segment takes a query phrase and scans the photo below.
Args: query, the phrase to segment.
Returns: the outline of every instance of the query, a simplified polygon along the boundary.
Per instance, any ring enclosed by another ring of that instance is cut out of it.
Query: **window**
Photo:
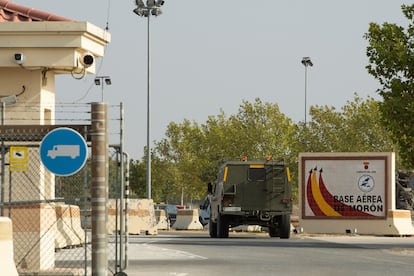
[[[264,168],[249,168],[248,176],[248,180],[251,181],[265,181],[266,179],[266,169]]]

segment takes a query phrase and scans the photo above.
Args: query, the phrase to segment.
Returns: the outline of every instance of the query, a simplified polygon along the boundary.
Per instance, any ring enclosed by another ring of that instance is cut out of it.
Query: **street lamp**
[[[310,57],[303,57],[301,62],[305,67],[305,127],[307,122],[307,117],[307,68],[308,66],[312,67],[313,65],[312,61],[311,61]]]
[[[137,7],[132,11],[139,16],[147,17],[147,146],[146,150],[147,154],[147,159],[146,186],[146,190],[147,198],[151,200],[151,153],[150,142],[151,138],[150,125],[150,80],[151,75],[150,68],[151,63],[150,54],[150,15],[157,16],[162,14],[161,7],[165,2],[162,0],[147,0],[145,5],[143,0],[136,0]]]
[[[96,76],[94,81],[97,86],[101,85],[102,89],[101,91],[102,91],[101,101],[103,102],[104,100],[104,82],[106,85],[110,85],[112,84],[111,79],[109,76]]]

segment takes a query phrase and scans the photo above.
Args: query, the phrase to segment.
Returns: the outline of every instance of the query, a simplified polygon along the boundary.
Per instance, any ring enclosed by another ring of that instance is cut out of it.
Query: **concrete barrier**
[[[112,199],[111,198],[108,202],[108,219],[107,228],[108,234],[115,234],[116,232],[116,226],[118,226],[118,230],[120,227],[120,205],[118,200],[118,210],[116,204],[116,200]]]
[[[392,228],[392,229],[389,233],[396,235],[414,235],[414,228],[412,223],[411,212],[412,211],[406,210],[388,210],[387,223],[388,221],[388,227]]]
[[[152,199],[129,199],[128,206],[128,234],[139,234],[143,233],[153,235],[158,234],[157,221],[156,219],[153,201]],[[116,229],[116,225],[118,225],[118,230],[120,227],[120,207],[118,201],[118,208],[116,208],[115,200],[111,199],[108,204],[108,226],[107,224],[108,233],[111,234],[115,233]],[[116,211],[118,209],[118,217]]]
[[[166,215],[166,211],[164,210],[155,210],[155,214],[157,222],[157,229],[160,230],[169,230],[170,228],[170,224]]]
[[[154,235],[158,234],[157,223],[156,219],[155,214],[154,204],[152,199],[129,199],[129,208],[128,212],[129,216],[129,234],[139,234],[143,232],[149,235]]]
[[[14,255],[16,265],[19,271],[31,272],[34,276],[36,272],[48,270],[54,268],[55,262],[55,254],[56,224],[56,213],[53,205],[45,203],[37,204],[12,207],[13,229]]]
[[[199,220],[199,216],[198,209],[187,210],[179,209],[177,213],[177,216],[176,221],[173,226],[174,229],[179,230],[201,230],[204,228],[203,227]]]
[[[12,223],[10,219],[5,217],[0,217],[0,261],[1,275],[14,276],[18,275],[14,261],[13,252],[13,242],[12,227]]]
[[[61,248],[77,246],[84,244],[85,240],[85,235],[84,231],[81,226],[81,221],[80,210],[79,206],[62,204],[55,205],[56,219],[57,219],[56,223],[57,229],[55,243],[55,248],[59,249]]]

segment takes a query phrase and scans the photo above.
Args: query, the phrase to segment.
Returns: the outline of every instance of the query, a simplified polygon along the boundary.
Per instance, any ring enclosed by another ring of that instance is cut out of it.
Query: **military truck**
[[[227,238],[229,235],[229,227],[235,227],[239,225],[259,225],[268,228],[270,237],[279,237],[287,240],[290,236],[290,216],[292,209],[292,190],[289,169],[283,161],[275,161],[267,158],[263,160],[245,161],[227,161],[220,167],[218,176],[215,182],[209,184],[208,188],[210,200],[210,212],[209,233],[210,237]]]

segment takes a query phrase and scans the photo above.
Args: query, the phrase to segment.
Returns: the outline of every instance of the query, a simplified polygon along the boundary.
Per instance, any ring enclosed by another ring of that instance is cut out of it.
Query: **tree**
[[[137,160],[132,160],[132,159],[128,162],[130,162],[130,176],[129,181],[131,193],[131,197],[146,198],[146,183],[145,179],[146,173],[145,162],[140,162]]]
[[[302,123],[296,124],[279,111],[278,104],[264,103],[257,99],[252,103],[243,100],[236,115],[227,116],[222,110],[218,116],[209,116],[205,123],[199,124],[185,120],[181,123],[171,122],[168,126],[165,138],[157,142],[152,155],[153,189],[153,197],[155,201],[177,202],[181,200],[186,202],[196,199],[202,199],[206,194],[206,184],[216,178],[218,167],[224,160],[239,159],[246,155],[250,159],[259,159],[269,156],[275,159],[284,159],[286,163],[291,169],[294,192],[297,192],[297,184],[298,156],[300,152],[348,152],[391,151],[393,146],[388,133],[379,122],[379,103],[371,98],[364,100],[356,95],[354,100],[349,102],[338,112],[334,107],[322,106],[312,106],[310,112],[312,119],[306,126]],[[142,176],[146,165],[142,163],[143,169]]]
[[[181,195],[179,200],[183,205],[184,197],[191,199],[198,198],[205,194],[205,188],[202,181],[199,177],[201,168],[198,155],[199,149],[202,145],[202,136],[198,124],[185,119],[182,124],[171,123],[168,125],[166,133],[167,138],[156,144],[154,158],[158,160],[158,176],[156,181],[154,176],[154,180],[153,187],[164,187],[160,190],[167,191],[171,191],[171,188],[175,188],[175,195]],[[164,192],[163,197],[170,196]]]
[[[156,147],[156,158],[166,163],[161,163],[164,169],[159,170],[159,174],[168,174],[170,177],[160,177],[160,182],[153,185],[164,186],[168,178],[170,182],[169,187],[175,187],[175,193],[184,195],[190,199],[200,199],[206,195],[207,183],[215,179],[218,167],[224,160],[237,159],[247,156],[251,159],[263,158],[267,156],[271,156],[276,159],[291,159],[288,149],[295,132],[294,125],[291,120],[281,113],[277,104],[263,103],[257,98],[254,103],[243,102],[237,114],[228,117],[222,112],[217,116],[210,116],[206,122],[200,126],[196,123],[185,120],[182,124],[170,123],[166,133],[167,138],[158,143]]]
[[[341,111],[336,111],[335,107],[321,106],[312,106],[310,113],[312,118],[307,127],[301,130],[308,146],[306,151],[315,152],[365,152],[392,151],[393,145],[388,132],[380,123],[377,118],[380,116],[379,103],[369,96],[365,101],[356,95],[353,101],[348,101],[346,105],[342,107]]]
[[[383,97],[383,101],[380,105],[381,117],[382,124],[392,133],[392,138],[399,148],[399,153],[406,168],[414,168],[414,77],[414,5],[402,5],[402,11],[409,23],[406,29],[395,24],[385,23],[381,26],[375,23],[370,23],[368,32],[365,36],[369,43],[367,50],[367,55],[369,59],[369,63],[366,67],[369,73],[377,79],[382,86],[377,92]]]

